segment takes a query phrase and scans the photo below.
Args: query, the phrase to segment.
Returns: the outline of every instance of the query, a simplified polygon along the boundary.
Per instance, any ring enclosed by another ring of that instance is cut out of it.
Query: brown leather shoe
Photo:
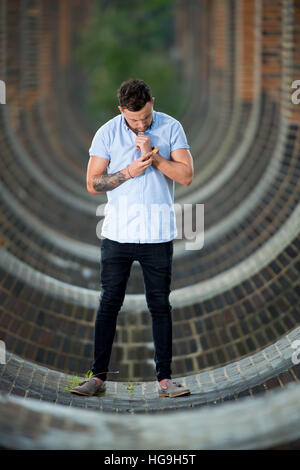
[[[97,380],[92,377],[80,383],[79,386],[74,387],[71,391],[71,393],[72,393],[85,396],[89,396],[100,395],[106,391],[106,386],[105,382],[99,384]]]
[[[158,393],[159,397],[175,397],[179,396],[188,395],[190,394],[190,389],[186,388],[181,384],[170,379],[169,378],[164,389],[160,384],[159,387]]]

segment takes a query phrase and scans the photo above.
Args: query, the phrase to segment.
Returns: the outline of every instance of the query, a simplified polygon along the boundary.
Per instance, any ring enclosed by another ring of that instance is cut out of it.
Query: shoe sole
[[[106,392],[106,390],[99,392],[98,392],[95,394],[88,394],[81,392],[77,391],[73,391],[72,389],[71,393],[83,396],[88,396],[88,397],[101,395]]]
[[[190,391],[186,392],[182,392],[177,394],[159,393],[159,395],[158,393],[159,397],[176,397],[185,395],[189,395],[190,393]]]

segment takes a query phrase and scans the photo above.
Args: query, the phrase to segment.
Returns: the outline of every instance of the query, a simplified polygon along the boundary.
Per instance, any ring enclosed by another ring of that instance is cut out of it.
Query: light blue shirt
[[[106,192],[108,201],[104,210],[105,217],[102,227],[101,236],[116,241],[124,243],[152,243],[167,242],[177,237],[176,218],[174,208],[174,188],[175,182],[152,165],[143,174],[127,180],[114,189]],[[123,169],[142,155],[141,151],[135,146],[137,135],[128,127],[124,116],[120,114],[107,122],[98,129],[92,141],[89,151],[89,155],[109,159],[107,170],[109,174],[115,173]],[[189,149],[185,133],[180,122],[165,113],[153,111],[153,118],[152,123],[143,134],[150,136],[151,145],[159,147],[159,155],[169,160],[172,151],[183,148]]]

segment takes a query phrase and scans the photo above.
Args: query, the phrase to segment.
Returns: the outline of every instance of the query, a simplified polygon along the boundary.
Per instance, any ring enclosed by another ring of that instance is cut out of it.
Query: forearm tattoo
[[[113,174],[106,174],[98,176],[95,176],[93,180],[93,187],[95,191],[103,192],[104,191],[108,191],[113,189],[117,187],[121,184],[126,181],[126,175],[120,171]]]

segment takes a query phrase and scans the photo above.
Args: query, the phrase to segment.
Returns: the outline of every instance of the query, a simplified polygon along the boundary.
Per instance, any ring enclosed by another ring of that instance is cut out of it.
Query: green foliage
[[[132,382],[134,383],[127,382],[127,386],[126,389],[130,392],[134,391],[135,390],[135,386],[140,385],[138,382]]]
[[[69,391],[70,392],[74,387],[78,386],[81,381],[81,379],[77,376],[72,376],[68,385],[67,384],[64,388],[65,391]]]
[[[179,66],[172,53],[173,49],[174,22],[173,13],[176,0],[126,0],[98,0],[92,13],[88,26],[80,32],[76,55],[77,59],[86,72],[88,83],[88,115],[93,119],[105,121],[118,114],[117,90],[122,82],[131,78],[143,79],[151,88],[156,100],[154,109],[179,117],[184,102],[183,89],[180,85],[180,79]]]

